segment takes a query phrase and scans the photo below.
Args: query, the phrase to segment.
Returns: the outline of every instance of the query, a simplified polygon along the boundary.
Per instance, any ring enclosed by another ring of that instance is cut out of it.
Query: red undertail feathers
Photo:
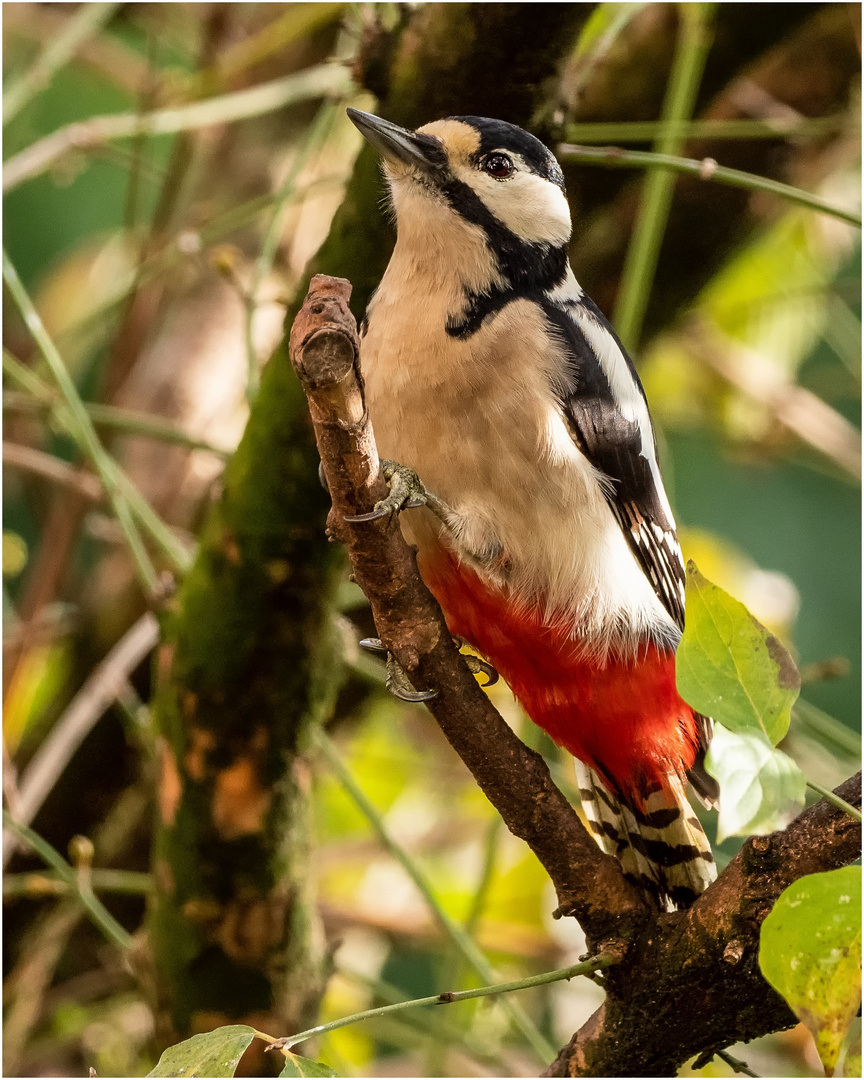
[[[577,775],[586,819],[601,849],[618,857],[627,875],[647,889],[661,906],[687,907],[717,875],[709,845],[685,793],[687,771],[701,776],[700,744],[704,722],[676,693],[674,653],[647,642],[635,657],[595,657],[561,627],[546,624],[540,610],[528,611],[447,552],[438,551],[433,558],[417,556],[423,576],[442,607],[451,632],[470,642],[501,673],[530,718],[576,758]]]

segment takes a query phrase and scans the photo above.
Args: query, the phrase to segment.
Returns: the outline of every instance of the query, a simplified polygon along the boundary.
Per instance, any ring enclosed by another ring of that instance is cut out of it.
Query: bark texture
[[[165,1041],[242,1018],[266,1030],[295,1030],[313,1019],[323,985],[322,944],[308,877],[307,769],[301,755],[305,729],[327,715],[338,685],[338,659],[331,619],[332,593],[342,565],[341,553],[325,541],[326,497],[317,479],[317,461],[300,390],[284,353],[277,353],[267,366],[255,408],[255,416],[225,474],[223,495],[206,524],[196,564],[163,617],[163,642],[157,659],[155,713],[160,732],[161,774],[153,867],[157,890],[148,922],[161,999],[162,1037]]]
[[[359,344],[348,304],[349,282],[321,275],[314,278],[305,304],[294,324],[289,351],[307,394],[316,437],[333,502],[328,528],[347,545],[355,576],[369,598],[379,635],[417,688],[438,691],[427,707],[512,832],[527,842],[551,876],[559,897],[558,915],[576,916],[585,931],[591,952],[610,951],[619,961],[606,972],[607,1000],[560,1053],[547,1072],[552,1076],[674,1076],[687,1059],[794,1025],[795,1019],[783,1000],[764,981],[758,967],[759,928],[782,890],[803,875],[846,865],[859,857],[861,825],[823,800],[805,812],[784,832],[752,838],[706,893],[687,911],[661,915],[650,910],[624,877],[618,863],[600,851],[552,781],[542,759],[523,745],[494,709],[458,655],[438,607],[419,576],[414,558],[394,518],[362,523],[349,523],[345,518],[368,512],[385,491],[357,364]],[[861,807],[860,773],[837,790],[842,799]]]

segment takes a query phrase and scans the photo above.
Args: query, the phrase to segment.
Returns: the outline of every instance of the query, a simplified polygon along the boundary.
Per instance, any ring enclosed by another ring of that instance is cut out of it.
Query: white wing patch
[[[624,419],[637,423],[641,437],[641,454],[648,461],[659,500],[670,523],[674,528],[674,517],[662,481],[654,447],[653,430],[649,412],[644,397],[635,383],[626,360],[614,337],[598,322],[591,312],[582,306],[575,305],[568,310],[589,343],[605,374],[617,406]]]

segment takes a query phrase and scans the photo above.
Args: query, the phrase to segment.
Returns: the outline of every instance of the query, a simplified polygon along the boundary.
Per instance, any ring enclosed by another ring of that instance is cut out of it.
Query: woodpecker
[[[577,282],[568,259],[571,220],[562,171],[553,154],[530,133],[500,120],[458,115],[410,131],[368,113],[348,109],[352,122],[380,154],[397,230],[395,249],[362,323],[360,360],[373,430],[391,482],[391,497],[376,508],[378,516],[398,508],[404,537],[416,548],[419,572],[444,611],[448,628],[499,671],[530,718],[574,756],[584,813],[601,849],[620,858],[625,873],[651,894],[662,909],[689,906],[716,875],[709,844],[687,798],[686,781],[706,805],[715,802],[718,787],[702,765],[712,726],[681,699],[675,687],[675,652],[684,625],[684,568],[673,517],[661,478],[649,407],[633,364],[610,324]]]

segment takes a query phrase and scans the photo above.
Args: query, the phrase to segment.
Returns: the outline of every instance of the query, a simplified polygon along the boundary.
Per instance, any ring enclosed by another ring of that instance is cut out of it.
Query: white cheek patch
[[[458,167],[454,169],[456,176],[473,190],[489,210],[506,228],[525,241],[560,246],[569,240],[572,229],[569,206],[562,190],[555,184],[517,165],[517,172],[507,180],[497,180],[485,173],[469,167]]]

